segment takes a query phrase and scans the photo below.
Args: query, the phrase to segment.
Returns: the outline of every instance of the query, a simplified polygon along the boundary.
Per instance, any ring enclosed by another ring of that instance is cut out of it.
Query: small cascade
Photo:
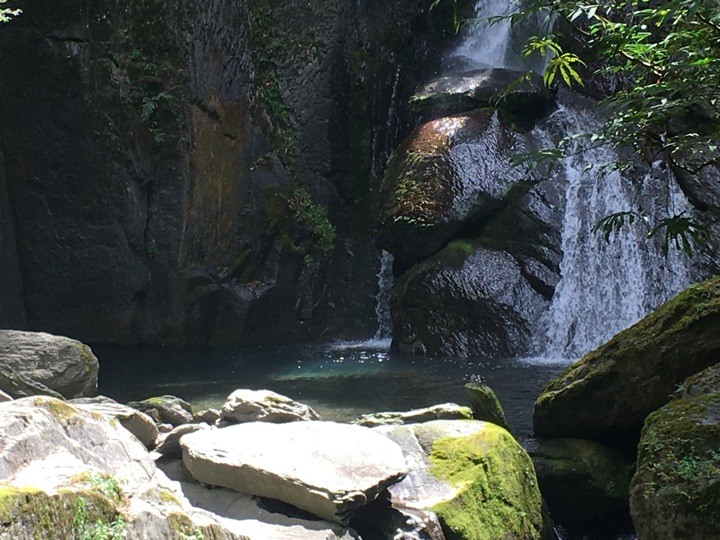
[[[392,254],[383,250],[380,257],[380,269],[377,275],[378,279],[378,293],[376,297],[376,311],[378,328],[373,339],[378,341],[391,339],[392,335],[392,323],[389,304],[390,296],[390,292],[394,283],[392,268],[394,258]]]
[[[616,171],[607,173],[601,165],[615,163],[619,158],[612,149],[590,147],[584,139],[577,139],[563,164],[566,184],[562,239],[563,260],[560,266],[561,276],[549,309],[538,321],[538,354],[551,359],[575,359],[598,346],[619,331],[631,325],[692,282],[689,262],[684,254],[672,249],[667,256],[663,255],[657,242],[647,239],[648,228],[643,223],[626,226],[607,244],[599,233],[592,233],[593,224],[607,215],[639,207],[654,222],[663,217],[690,210],[690,206],[674,182],[658,164],[642,178],[630,179]],[[593,111],[561,108],[551,117],[551,122],[559,121],[565,133],[572,134],[597,130],[601,126]]]
[[[538,21],[529,21],[532,27],[524,28],[520,25],[512,26],[508,19],[491,20],[494,18],[507,16],[520,8],[524,0],[478,0],[474,9],[474,19],[464,27],[460,43],[444,60],[445,72],[458,72],[489,68],[505,68],[521,71],[542,70],[544,66],[536,59],[523,58],[522,51],[528,37],[534,32]]]

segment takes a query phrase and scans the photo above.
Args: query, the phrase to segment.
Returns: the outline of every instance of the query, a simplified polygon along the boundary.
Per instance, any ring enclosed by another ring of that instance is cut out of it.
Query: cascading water
[[[389,304],[389,298],[390,292],[394,283],[392,268],[394,256],[383,249],[380,259],[380,269],[377,275],[378,279],[378,293],[376,297],[376,311],[378,327],[373,339],[377,341],[389,341],[392,336],[392,323]]]
[[[647,313],[687,286],[692,280],[688,261],[684,254],[671,249],[667,256],[663,255],[657,242],[648,240],[646,227],[640,224],[625,227],[607,244],[599,234],[591,232],[593,225],[607,215],[640,207],[652,223],[665,216],[688,211],[691,207],[668,174],[657,164],[641,178],[633,180],[616,171],[608,173],[601,165],[619,161],[614,151],[605,147],[591,148],[586,139],[577,139],[562,165],[565,178],[565,205],[562,232],[562,250],[561,277],[549,308],[540,318],[538,326],[538,354],[548,358],[575,359],[596,347],[619,331],[635,323]],[[550,123],[559,123],[567,134],[595,131],[601,126],[593,111],[562,107],[550,119]],[[541,129],[537,129],[540,140],[547,138]]]
[[[647,241],[647,228],[640,226],[627,226],[609,243],[605,243],[600,235],[592,232],[593,225],[602,218],[616,212],[640,208],[650,217],[650,221],[689,210],[689,205],[669,175],[657,166],[645,173],[645,177],[633,180],[615,172],[605,175],[599,165],[616,162],[618,158],[611,149],[582,147],[581,139],[577,139],[569,157],[564,160],[561,177],[552,181],[565,181],[565,207],[562,228],[562,250],[561,277],[547,311],[540,317],[536,329],[536,354],[545,359],[575,359],[633,323],[689,284],[694,278],[684,255],[672,251],[665,258],[656,242]],[[445,71],[460,71],[491,67],[521,70],[541,70],[543,62],[534,66],[521,58],[522,44],[533,32],[532,28],[513,28],[507,19],[493,22],[491,18],[505,16],[517,9],[524,0],[479,0],[475,6],[475,21],[465,26],[461,43],[445,59]],[[596,112],[571,106],[561,107],[547,123],[555,132],[559,123],[563,134],[596,132],[602,124]],[[548,131],[539,128],[534,131],[541,144],[552,144]]]

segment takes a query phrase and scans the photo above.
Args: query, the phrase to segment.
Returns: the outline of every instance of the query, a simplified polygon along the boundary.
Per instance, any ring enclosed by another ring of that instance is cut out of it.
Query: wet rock
[[[394,255],[396,271],[402,272],[413,264],[436,253],[464,226],[478,219],[488,220],[511,201],[526,193],[536,180],[528,167],[510,165],[509,156],[533,148],[531,135],[522,135],[504,126],[492,110],[484,109],[466,114],[437,119],[419,127],[399,145],[388,162],[380,193],[380,227],[378,239],[380,246]]]
[[[99,396],[92,398],[77,398],[68,402],[79,409],[101,414],[109,418],[118,420],[121,425],[131,433],[147,448],[154,448],[158,435],[158,428],[152,418],[145,414],[131,407],[118,403],[111,399],[104,396]]]
[[[540,490],[553,518],[564,526],[578,527],[583,530],[620,532],[629,525],[629,486],[633,471],[633,460],[615,450],[600,445],[591,441],[576,439],[528,439],[522,444],[532,459],[538,479]]]
[[[309,420],[320,420],[319,415],[309,407],[290,398],[268,390],[255,390],[239,389],[230,394],[222,407],[221,418],[229,423],[264,422],[278,423]]]
[[[650,413],[667,403],[676,387],[687,377],[715,363],[720,355],[720,278],[716,277],[690,287],[630,328],[618,334],[609,341],[574,364],[544,389],[534,406],[534,426],[536,435],[544,437],[573,437],[590,439],[613,446],[634,446],[638,439],[643,422]]]
[[[235,537],[207,513],[195,510],[156,467],[143,445],[125,429],[105,416],[44,396],[35,396],[0,404],[0,431],[4,441],[0,448],[0,480],[3,484],[0,509],[0,538],[74,538],[93,534],[99,523],[122,532],[123,537],[132,540],[147,538],[173,538],[198,531],[206,537],[228,540]],[[79,514],[87,519],[78,521]]]
[[[426,422],[434,420],[468,420],[472,419],[472,412],[469,408],[452,403],[446,403],[425,408],[402,412],[382,412],[363,415],[354,422],[355,424],[367,427],[375,427],[383,425],[399,425]]]
[[[376,498],[381,491],[404,476],[406,467],[400,448],[388,439],[364,427],[315,421],[278,424],[252,422],[211,431],[186,435],[181,440],[184,464],[196,480],[205,484],[231,488],[237,491],[280,500],[332,522],[346,524],[357,509]]]
[[[509,431],[503,410],[493,390],[487,385],[480,382],[470,382],[465,385],[466,392],[471,405],[472,413],[474,419],[493,423]]]
[[[391,505],[398,508],[423,511],[426,521],[431,512],[436,515],[447,538],[459,539],[494,538],[541,539],[546,531],[542,509],[542,501],[530,458],[507,431],[491,423],[476,421],[439,421],[403,426],[383,426],[374,429],[399,444],[410,468],[408,476],[400,482],[389,487]]]
[[[526,352],[530,342],[532,324],[546,307],[547,301],[528,282],[519,263],[508,253],[485,248],[476,241],[454,240],[441,252],[413,268],[397,280],[391,295],[391,310],[394,332],[394,345],[404,352],[426,354],[432,356],[471,356],[512,357]]]
[[[167,395],[163,396],[155,397],[136,402],[129,402],[128,406],[144,412],[149,415],[154,416],[153,410],[157,411],[157,415],[162,423],[167,423],[176,426],[193,422],[193,414],[191,405],[184,400],[175,396]]]
[[[715,365],[686,380],[672,401],[652,414],[646,419],[638,449],[637,472],[633,478],[630,490],[630,508],[639,539],[672,540],[679,538],[710,540],[720,537],[720,457],[717,452],[720,447],[720,365]]]
[[[535,118],[546,114],[553,100],[553,94],[544,84],[541,77],[534,72],[524,73],[507,69],[494,68],[475,70],[438,78],[421,87],[410,99],[411,108],[423,111],[428,110],[437,116],[446,116],[488,106],[497,107],[528,118]]]
[[[98,361],[88,346],[70,338],[43,333],[0,330],[0,371],[5,385],[0,387],[15,398],[38,394],[60,395],[67,399],[79,397],[92,396],[97,393]]]

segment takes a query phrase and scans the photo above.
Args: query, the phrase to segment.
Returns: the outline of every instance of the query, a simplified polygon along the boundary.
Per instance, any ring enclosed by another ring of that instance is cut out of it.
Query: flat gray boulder
[[[199,431],[210,429],[208,425],[203,423],[195,423],[191,424],[184,424],[176,427],[168,433],[163,435],[155,450],[164,456],[169,457],[180,457],[181,453],[180,440],[185,435]]]
[[[407,471],[401,449],[394,442],[367,428],[351,425],[317,421],[276,424],[261,422],[246,423],[217,430],[194,433],[185,436],[180,440],[184,464],[195,479],[201,483],[229,488],[239,492],[271,498],[288,503],[329,521],[346,525],[356,510],[375,498],[388,486],[402,479]]]
[[[221,418],[229,423],[262,422],[280,423],[309,420],[320,420],[319,415],[310,407],[285,396],[269,390],[261,390],[237,389],[229,396],[223,406],[221,414]]]
[[[452,403],[446,403],[425,408],[402,412],[383,412],[363,415],[354,422],[355,424],[367,427],[375,427],[383,425],[399,425],[426,422],[436,420],[469,420],[473,419],[473,414],[471,408]]]
[[[65,337],[43,333],[8,330],[0,330],[0,389],[16,398],[42,394],[56,397],[61,396],[67,399],[92,396],[97,393],[97,383],[99,364],[90,347],[78,341]]]

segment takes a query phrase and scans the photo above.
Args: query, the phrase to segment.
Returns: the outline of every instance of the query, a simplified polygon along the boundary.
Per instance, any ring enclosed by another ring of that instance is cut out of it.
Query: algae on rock
[[[637,442],[643,422],[648,415],[668,402],[673,391],[686,378],[716,363],[720,357],[720,277],[715,277],[690,287],[630,328],[621,332],[599,348],[587,354],[546,387],[536,401],[534,411],[535,434],[545,437],[567,437],[586,438],[611,445],[630,446]]]

